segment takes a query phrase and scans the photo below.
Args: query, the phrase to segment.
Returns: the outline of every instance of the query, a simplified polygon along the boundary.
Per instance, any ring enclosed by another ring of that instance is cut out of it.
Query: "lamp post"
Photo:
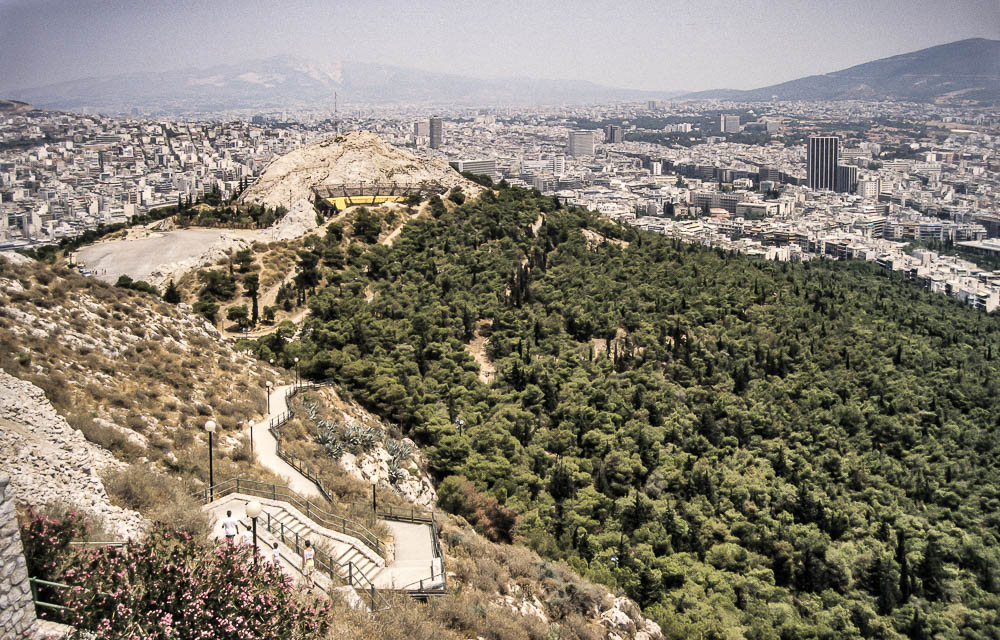
[[[252,522],[253,540],[254,549],[253,553],[254,557],[254,565],[256,569],[258,563],[257,538],[257,519],[260,515],[262,510],[261,504],[255,500],[248,503],[246,507],[246,515],[251,518]]]
[[[209,481],[210,501],[214,501],[214,480],[213,457],[213,435],[216,431],[217,427],[215,420],[208,420],[204,426],[205,430],[208,432],[209,454]]]
[[[250,440],[251,454],[251,463],[253,462],[254,458],[253,428],[256,422],[252,419],[248,420]]]
[[[456,424],[460,432],[460,435],[464,435],[464,428],[465,422],[463,418],[459,418],[456,420]]]
[[[270,399],[270,395],[273,383],[270,381],[266,381],[267,397],[267,412],[270,417],[270,405],[269,403]]]
[[[299,358],[295,356],[294,360],[296,371],[296,386],[298,386],[300,381],[299,368]]]

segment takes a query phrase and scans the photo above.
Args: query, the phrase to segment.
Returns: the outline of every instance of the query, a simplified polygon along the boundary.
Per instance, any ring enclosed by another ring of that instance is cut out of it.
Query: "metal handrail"
[[[315,563],[320,569],[325,571],[332,581],[338,580],[343,583],[345,574],[347,578],[347,585],[369,597],[370,608],[372,612],[391,608],[385,596],[376,589],[373,583],[359,570],[355,570],[353,562],[349,561],[346,565],[338,562],[318,547],[313,547],[315,551]],[[286,531],[284,524],[276,520],[272,521],[271,515],[268,511],[266,519],[260,517],[258,523],[266,530],[295,551],[296,555],[301,557],[303,547],[300,546],[300,535],[291,531]],[[250,530],[250,524],[243,523],[246,528]],[[376,605],[376,600],[380,600],[381,607]],[[339,568],[339,573],[335,568]]]
[[[40,601],[38,598],[37,586],[40,585],[60,589],[75,589],[71,585],[49,581],[33,577],[28,577],[29,583],[32,593],[33,605],[60,610],[76,611],[74,608],[47,602]],[[105,597],[114,598],[113,594],[108,593],[93,589],[90,589],[97,595]]]
[[[195,494],[207,504],[212,496],[216,498],[223,497],[232,493],[241,493],[274,500],[283,500],[295,506],[310,519],[328,529],[352,536],[363,542],[383,559],[387,556],[387,545],[371,531],[357,522],[327,512],[307,499],[296,494],[286,487],[275,483],[265,483],[236,477],[217,484],[212,487],[201,490]]]

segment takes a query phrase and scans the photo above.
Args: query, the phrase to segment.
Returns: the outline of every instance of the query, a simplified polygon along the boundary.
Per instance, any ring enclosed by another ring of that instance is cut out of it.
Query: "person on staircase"
[[[227,542],[231,543],[235,543],[235,538],[238,532],[238,527],[236,519],[232,517],[232,512],[227,509],[226,517],[221,523],[225,537]]]
[[[313,573],[315,564],[314,560],[315,554],[315,550],[312,546],[310,541],[306,539],[304,548],[302,552],[303,564],[303,568],[302,572],[305,579],[306,590],[311,592],[314,585]]]

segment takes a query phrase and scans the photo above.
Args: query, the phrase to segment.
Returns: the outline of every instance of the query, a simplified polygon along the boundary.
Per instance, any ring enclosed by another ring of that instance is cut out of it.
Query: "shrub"
[[[118,428],[100,423],[87,413],[78,411],[66,415],[66,421],[72,427],[80,431],[87,440],[110,451],[120,458],[129,459],[136,458],[142,454],[143,449],[132,441]]]
[[[136,629],[141,629],[143,638],[181,639],[202,637],[208,629],[212,638],[231,639],[252,637],[319,638],[328,630],[327,605],[306,603],[298,599],[289,578],[278,568],[265,561],[255,566],[251,560],[252,550],[245,546],[224,544],[213,549],[197,544],[190,535],[158,526],[142,542],[131,542],[122,548],[102,547],[83,553],[65,573],[62,579],[78,588],[64,594],[64,603],[74,610],[66,614],[74,627],[96,633],[99,637],[132,637]]]
[[[191,496],[181,482],[168,476],[152,472],[140,466],[133,465],[124,469],[106,472],[103,477],[105,487],[109,495],[116,504],[139,511],[153,520],[168,523],[176,529],[197,535],[203,535],[208,529],[208,518],[202,511],[200,503]]]
[[[518,519],[516,512],[500,505],[494,497],[480,493],[469,480],[462,476],[447,476],[438,487],[438,503],[441,508],[463,517],[479,531],[492,541],[510,543],[515,539]]]

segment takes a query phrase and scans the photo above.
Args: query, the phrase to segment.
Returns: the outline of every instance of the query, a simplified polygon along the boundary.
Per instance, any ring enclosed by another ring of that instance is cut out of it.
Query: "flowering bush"
[[[328,631],[327,606],[307,603],[298,596],[289,577],[266,561],[254,566],[251,547],[227,544],[211,548],[195,542],[190,535],[157,524],[142,541],[131,541],[120,547],[106,546],[72,552],[68,543],[78,532],[76,522],[59,523],[32,513],[21,526],[30,568],[37,567],[36,576],[72,585],[70,590],[63,589],[49,595],[47,600],[71,608],[63,613],[63,621],[81,630],[92,631],[102,638],[193,640],[198,639],[242,640],[263,638],[304,639],[320,638]]]
[[[19,523],[22,542],[26,558],[29,576],[50,580],[55,580],[59,575],[63,564],[67,559],[71,541],[82,539],[88,532],[89,528],[82,516],[78,512],[69,511],[60,519],[50,518],[29,506],[19,513]]]
[[[71,553],[70,541],[84,538],[90,529],[81,514],[73,511],[66,512],[61,519],[50,518],[29,506],[18,513],[21,537],[29,576],[49,581],[58,581],[66,564],[70,561]],[[59,594],[54,588],[42,585],[36,587],[39,601],[53,603],[59,602]],[[52,617],[53,610],[43,609],[39,611],[42,617]]]

